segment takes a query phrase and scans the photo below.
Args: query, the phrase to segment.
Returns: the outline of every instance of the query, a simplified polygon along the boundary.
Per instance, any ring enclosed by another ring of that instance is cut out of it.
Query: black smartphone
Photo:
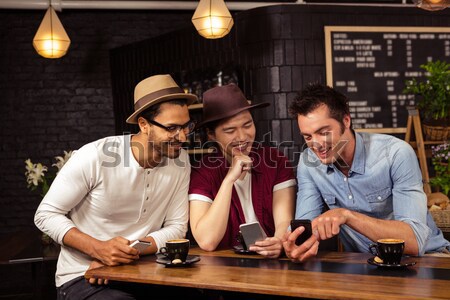
[[[312,234],[312,230],[311,221],[307,219],[294,219],[296,220],[291,220],[291,231],[293,231],[297,228],[301,226],[305,227],[305,231],[297,238],[295,243],[296,245],[300,245],[305,242],[308,238],[310,238]]]

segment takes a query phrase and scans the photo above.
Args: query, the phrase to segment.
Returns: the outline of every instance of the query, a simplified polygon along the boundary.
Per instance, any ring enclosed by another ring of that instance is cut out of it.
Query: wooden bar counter
[[[276,260],[264,258],[258,255],[239,255],[230,250],[207,252],[193,247],[188,255],[198,255],[202,260],[187,267],[170,267],[157,263],[155,255],[143,257],[136,263],[114,267],[104,267],[86,272],[85,278],[98,277],[113,280],[149,284],[186,287],[224,291],[320,299],[450,299],[450,258],[434,257],[407,257],[401,262],[417,262],[414,266],[395,269],[380,268],[366,263],[372,256],[366,253],[322,252],[315,258],[305,263],[294,263],[285,258]]]

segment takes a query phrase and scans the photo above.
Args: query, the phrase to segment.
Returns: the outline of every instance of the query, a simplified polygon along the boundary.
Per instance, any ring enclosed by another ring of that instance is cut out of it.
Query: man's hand
[[[318,251],[319,245],[319,241],[314,233],[315,232],[313,228],[313,235],[302,244],[297,246],[295,242],[298,236],[300,236],[304,231],[305,229],[302,225],[292,232],[289,231],[285,233],[282,239],[284,250],[287,257],[291,259],[291,261],[296,262],[303,262],[307,260],[312,257],[316,256]]]
[[[347,220],[347,210],[342,208],[337,208],[335,209],[331,209],[322,214],[313,220],[312,223],[313,232],[317,231],[318,236],[319,240],[324,240],[329,239],[339,234],[341,225],[346,224]]]
[[[259,254],[269,258],[278,258],[280,255],[283,248],[282,246],[282,242],[279,238],[275,237],[269,237],[261,241],[257,241],[254,243],[256,244],[249,247],[249,250],[257,252]]]
[[[139,251],[129,246],[130,241],[124,238],[119,236],[114,238],[107,241],[98,241],[94,248],[94,252],[92,256],[98,260],[105,265],[111,266],[115,266],[121,264],[127,264],[139,259]]]
[[[235,155],[233,158],[232,165],[228,171],[227,176],[231,182],[235,182],[243,173],[250,170],[252,166],[252,161],[250,157],[245,155]]]
[[[91,277],[93,278],[89,278],[89,283],[95,285],[93,284],[104,285],[102,284],[107,285],[108,283],[108,279],[99,278],[95,278]],[[104,264],[103,264],[98,261],[94,260],[90,265],[88,269],[88,270],[93,269],[95,269],[104,266]]]

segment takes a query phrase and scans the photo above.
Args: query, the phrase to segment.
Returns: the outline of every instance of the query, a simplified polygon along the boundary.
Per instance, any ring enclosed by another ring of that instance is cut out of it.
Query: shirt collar
[[[356,141],[354,157],[350,171],[355,172],[359,174],[364,174],[365,170],[365,147],[363,137],[358,133],[354,131],[353,132]]]
[[[261,153],[258,151],[261,146],[261,144],[257,142],[254,142],[252,149],[249,155],[249,156],[253,161],[252,173],[253,172],[262,174],[261,167],[261,163],[262,156],[261,158]]]

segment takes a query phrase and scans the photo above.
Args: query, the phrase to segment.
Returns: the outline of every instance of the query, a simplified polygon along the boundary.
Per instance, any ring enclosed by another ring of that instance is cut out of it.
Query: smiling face
[[[230,163],[233,156],[238,155],[249,155],[255,138],[256,130],[251,114],[247,109],[242,112],[229,118],[223,120],[217,125],[213,131],[208,131],[208,135],[210,139],[216,141],[225,157]]]
[[[354,149],[354,138],[351,132],[350,127],[351,120],[349,115],[345,115],[341,123],[331,117],[328,107],[323,104],[305,115],[298,115],[297,118],[299,128],[308,146],[317,156],[323,164],[330,164],[339,161],[345,162],[345,164],[351,165]]]
[[[177,158],[180,154],[182,143],[186,141],[187,137],[184,131],[180,129],[179,134],[173,135],[165,129],[149,123],[145,118],[140,117],[139,122],[142,132],[147,135],[148,152],[146,157],[160,158],[164,157],[173,158]],[[186,124],[190,119],[188,108],[186,105],[173,104],[169,102],[167,103],[161,103],[158,114],[153,119],[160,124],[168,127]]]

